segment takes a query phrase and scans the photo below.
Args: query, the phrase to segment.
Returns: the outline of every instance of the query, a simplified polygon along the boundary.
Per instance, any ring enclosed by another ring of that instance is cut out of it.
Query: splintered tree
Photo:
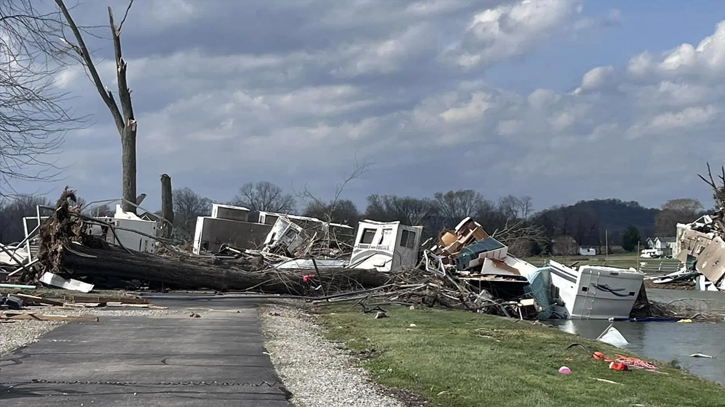
[[[56,41],[62,32],[62,18],[58,12],[39,10],[31,0],[0,1],[0,197],[14,192],[11,182],[18,180],[28,181],[53,179],[59,169],[49,157],[59,152],[65,132],[80,123],[81,119],[72,117],[64,105],[65,94],[54,89],[54,76],[62,69],[64,60],[64,48]]]
[[[161,233],[161,237],[170,238],[172,234],[172,226],[174,223],[174,207],[172,185],[170,176],[167,174],[162,174],[160,178],[161,180],[161,198],[162,206],[161,213],[162,217],[170,223],[163,223]]]
[[[725,166],[721,167],[721,173],[718,177],[722,185],[718,185],[713,176],[709,163],[707,163],[708,175],[708,179],[698,173],[698,176],[712,188],[713,192],[713,198],[715,202],[715,210],[722,211],[725,207]]]
[[[123,211],[136,213],[136,207],[131,204],[136,202],[136,142],[137,124],[134,114],[131,99],[131,92],[128,86],[126,76],[127,65],[123,58],[120,37],[122,28],[133,2],[131,0],[120,23],[116,25],[111,7],[108,7],[109,22],[112,38],[116,67],[116,76],[118,87],[118,98],[121,105],[120,110],[112,92],[102,82],[85,42],[81,31],[73,19],[63,0],[55,0],[63,16],[75,39],[75,43],[65,38],[61,39],[77,53],[83,66],[87,69],[100,96],[112,115],[121,140],[122,152],[122,193],[124,200],[122,204]]]

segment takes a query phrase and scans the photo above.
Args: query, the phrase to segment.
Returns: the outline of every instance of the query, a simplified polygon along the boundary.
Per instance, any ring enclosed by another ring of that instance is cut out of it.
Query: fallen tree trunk
[[[74,276],[106,277],[115,277],[121,279],[135,279],[160,283],[179,288],[198,289],[205,288],[219,290],[245,290],[252,289],[263,292],[283,294],[302,294],[306,291],[302,277],[306,274],[314,274],[315,270],[276,270],[250,271],[198,264],[195,260],[174,259],[145,253],[129,253],[115,248],[105,249],[97,249],[74,245],[71,250],[64,251],[60,268],[71,270]],[[352,288],[372,288],[381,286],[387,283],[389,276],[373,270],[337,268],[320,270],[322,283],[333,291]]]
[[[125,280],[138,280],[159,283],[175,288],[229,290],[250,290],[279,294],[305,294],[310,284],[303,282],[303,275],[317,275],[316,270],[282,270],[270,269],[254,271],[248,269],[258,266],[259,260],[243,258],[237,259],[212,258],[174,253],[168,256],[132,251],[110,246],[97,236],[86,235],[83,225],[85,217],[69,204],[76,199],[74,191],[66,189],[58,200],[54,212],[40,229],[41,244],[38,259],[39,266],[36,275],[24,275],[25,279],[36,280],[45,271],[73,277],[114,278]],[[321,282],[324,286],[320,293],[354,289],[375,288],[385,285],[389,279],[389,275],[372,270],[338,268],[340,269],[322,269],[320,278],[312,282],[315,286]]]

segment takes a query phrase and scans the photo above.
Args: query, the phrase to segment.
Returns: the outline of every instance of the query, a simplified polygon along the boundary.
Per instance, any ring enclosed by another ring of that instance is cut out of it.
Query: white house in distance
[[[596,248],[592,247],[584,247],[580,246],[579,249],[579,255],[582,256],[595,256],[597,253]]]
[[[676,237],[655,237],[653,238],[648,238],[646,242],[648,249],[655,251],[651,252],[659,256],[670,255],[676,254],[677,250],[676,248],[677,244],[677,240]]]
[[[393,272],[415,267],[418,261],[418,254],[423,227],[402,225],[399,221],[391,222],[381,222],[370,220],[364,220],[359,222],[349,266],[353,268],[376,269],[382,272]]]

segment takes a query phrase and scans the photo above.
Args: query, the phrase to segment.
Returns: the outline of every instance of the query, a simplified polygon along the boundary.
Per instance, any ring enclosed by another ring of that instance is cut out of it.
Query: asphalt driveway
[[[256,312],[256,301],[243,299],[217,300],[199,300],[190,297],[183,299],[154,300],[155,304],[184,309],[190,307],[211,308],[228,312],[198,312],[202,318],[189,317],[191,311],[157,317],[101,317],[99,323],[68,323],[41,337],[38,342],[0,359],[0,403],[3,407],[36,406],[234,406],[290,407],[289,394],[280,381],[266,352]]]

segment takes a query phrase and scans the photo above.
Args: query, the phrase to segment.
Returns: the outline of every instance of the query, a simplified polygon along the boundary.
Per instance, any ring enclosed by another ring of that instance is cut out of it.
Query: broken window
[[[362,244],[372,244],[376,231],[376,229],[373,229],[367,228],[363,230],[363,233],[360,242]]]
[[[401,235],[400,245],[401,247],[414,248],[416,236],[416,233],[412,231],[404,230],[403,231]]]
[[[284,234],[284,238],[291,239],[293,239],[298,233],[297,231],[291,228]]]

